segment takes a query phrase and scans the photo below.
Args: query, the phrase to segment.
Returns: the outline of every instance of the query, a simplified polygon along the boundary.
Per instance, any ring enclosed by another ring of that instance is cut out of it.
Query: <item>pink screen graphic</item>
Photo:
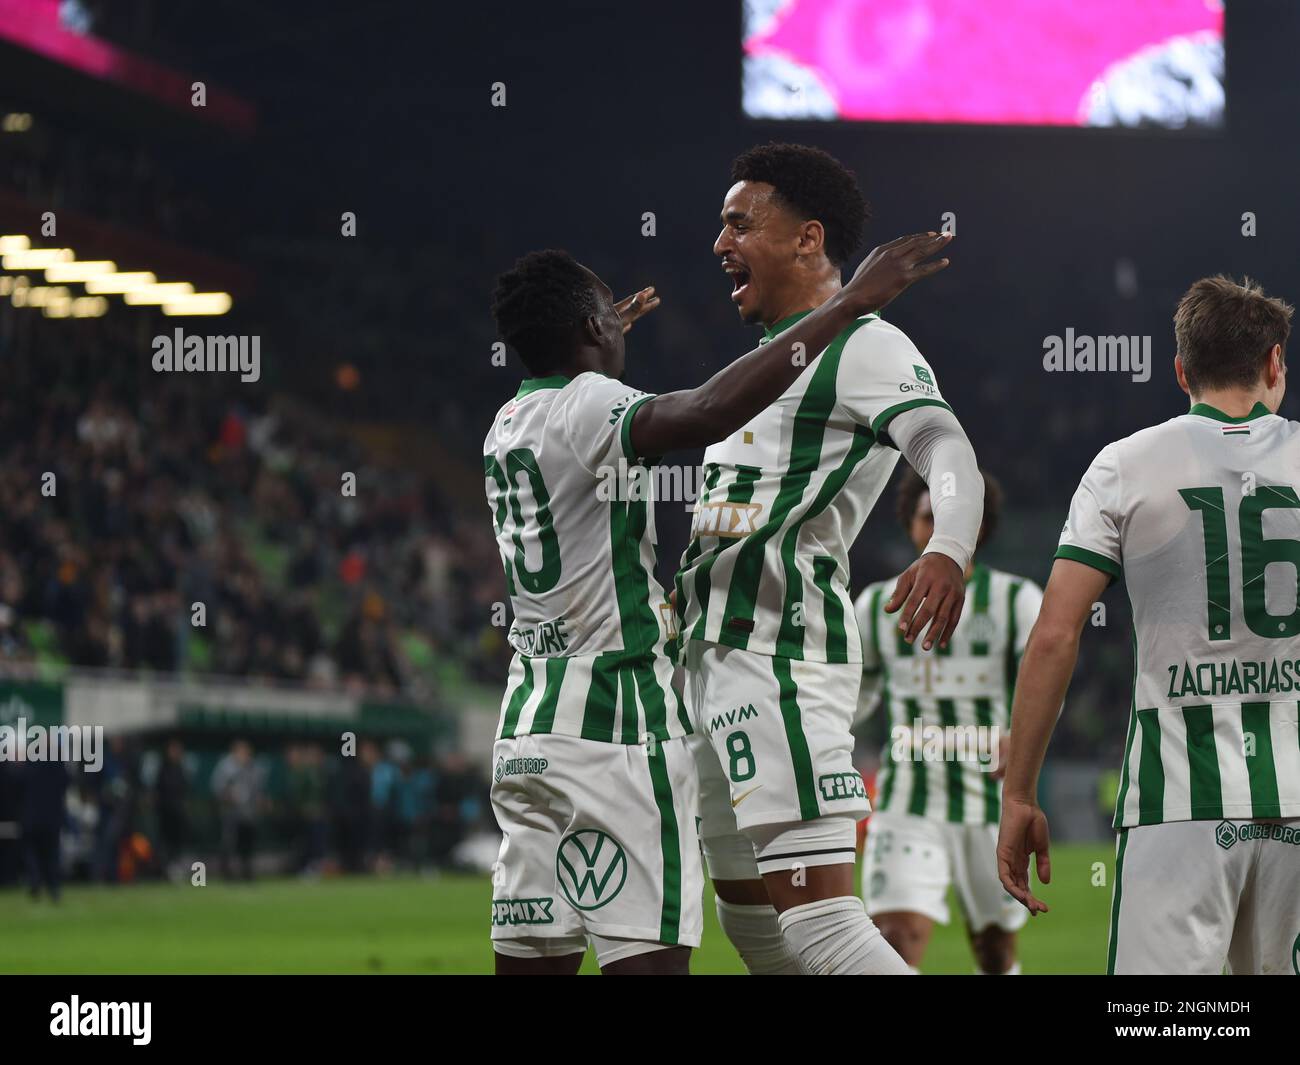
[[[876,121],[1054,125],[1218,125],[1223,105],[1222,64],[1223,10],[1220,0],[1080,0],[1058,4],[1041,0],[791,0],[782,5],[747,4],[745,108],[752,117],[818,117]],[[805,96],[807,115],[772,94],[780,89]]]

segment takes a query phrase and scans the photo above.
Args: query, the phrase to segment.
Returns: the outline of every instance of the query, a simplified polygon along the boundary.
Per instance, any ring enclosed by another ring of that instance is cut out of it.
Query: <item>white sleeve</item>
[[[838,405],[853,421],[870,428],[883,443],[891,443],[888,429],[894,417],[902,412],[925,406],[949,409],[940,394],[934,372],[916,347],[902,331],[884,321],[872,320],[854,330],[841,351],[836,383]]]
[[[1099,453],[1085,474],[1074,495],[1055,557],[1073,560],[1093,567],[1115,579],[1122,575],[1122,555],[1120,529],[1122,514],[1118,457],[1115,444],[1110,444]]]
[[[939,552],[953,559],[964,571],[972,558],[983,518],[984,482],[972,447],[955,415],[945,407],[925,406],[900,413],[891,422],[890,434],[904,456],[928,486],[934,519],[934,534],[922,553]]]
[[[633,463],[638,457],[633,452],[630,440],[631,415],[638,406],[653,396],[598,373],[588,372],[577,377],[565,390],[558,413],[575,458],[588,473],[596,475],[601,467],[615,467],[621,457]]]

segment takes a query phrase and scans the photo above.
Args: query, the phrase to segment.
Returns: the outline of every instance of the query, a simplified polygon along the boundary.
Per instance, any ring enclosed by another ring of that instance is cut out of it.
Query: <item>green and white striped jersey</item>
[[[552,377],[524,380],[517,395],[498,412],[484,443],[485,484],[514,615],[508,638],[516,653],[503,703],[499,739],[544,732],[612,742],[639,743],[649,734],[663,740],[692,732],[680,698],[673,690],[666,646],[672,616],[662,587],[654,577],[656,546],[651,479],[631,475],[638,466],[629,441],[631,413],[650,396],[600,374],[588,371],[575,378]]]
[[[738,432],[705,450],[703,488],[695,509],[692,532],[676,581],[682,639],[722,644],[772,656],[835,663],[859,662],[861,650],[848,589],[848,551],[888,480],[900,455],[886,443],[886,430],[894,415],[921,405],[946,407],[929,365],[902,331],[871,314],[855,321],[819,354],[785,394]],[[804,316],[799,313],[767,329],[767,340]]]
[[[1116,828],[1185,820],[1300,816],[1300,495],[1300,424],[1272,414],[1260,403],[1246,417],[1234,418],[1199,403],[1190,412],[1106,446],[1093,461],[1074,496],[1055,557],[1078,561],[1125,580],[1133,612],[1135,656],[1132,705],[1115,819]]]
[[[950,822],[998,823],[1001,813],[1001,782],[992,778],[988,758],[995,740],[1009,731],[1013,689],[1019,662],[1042,601],[1042,591],[1033,581],[976,563],[969,578],[963,613],[947,647],[925,651],[919,642],[907,645],[898,629],[898,614],[888,615],[883,610],[896,584],[893,579],[868,585],[855,605],[863,642],[863,705],[868,711],[880,702],[887,712],[890,739],[882,753],[882,771],[872,808]]]

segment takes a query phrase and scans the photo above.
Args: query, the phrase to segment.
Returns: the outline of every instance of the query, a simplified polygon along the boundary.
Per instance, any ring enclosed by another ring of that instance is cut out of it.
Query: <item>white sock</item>
[[[1018,960],[1012,964],[1012,966],[1000,975],[1021,975],[1021,965]],[[977,974],[986,975],[998,975],[983,972],[983,970],[977,970]]]
[[[809,972],[815,975],[909,975],[909,968],[867,915],[862,900],[855,896],[844,896],[801,905],[779,914],[780,928],[791,948],[799,957]]]
[[[716,907],[719,923],[751,975],[778,975],[807,974],[798,957],[792,953],[783,936],[776,911],[770,904],[756,905],[733,904],[716,897]]]

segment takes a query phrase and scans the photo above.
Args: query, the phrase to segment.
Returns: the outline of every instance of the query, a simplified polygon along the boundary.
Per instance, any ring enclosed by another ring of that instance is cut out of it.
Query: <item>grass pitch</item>
[[[13,890],[0,893],[0,972],[77,974],[342,973],[490,974],[494,963],[488,938],[490,880],[478,876],[398,877],[305,881],[277,879],[247,885],[214,883],[202,888],[164,884],[71,887],[57,906]],[[1053,849],[1053,883],[1038,893],[1053,910],[1029,922],[1021,936],[1022,966],[1027,974],[1104,972],[1114,851],[1102,845],[1061,845]],[[735,974],[744,970],[717,925],[711,895],[705,898],[705,939],[692,958],[695,974]],[[924,965],[925,973],[972,974],[973,966],[962,926],[957,922],[937,929]],[[598,971],[589,952],[583,972]]]

